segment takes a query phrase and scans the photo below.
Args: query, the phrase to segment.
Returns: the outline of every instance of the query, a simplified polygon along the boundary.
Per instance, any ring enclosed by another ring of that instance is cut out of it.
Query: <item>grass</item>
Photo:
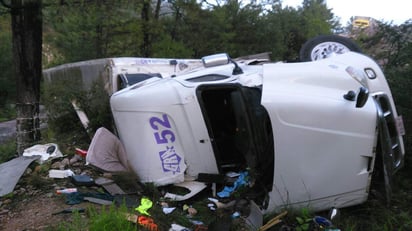
[[[6,104],[0,107],[0,122],[8,121],[16,118],[16,113],[14,104]]]
[[[63,222],[55,226],[48,227],[47,231],[75,231],[79,230],[102,231],[120,230],[124,231],[135,230],[146,230],[144,227],[136,223],[127,220],[127,214],[136,214],[133,208],[128,208],[124,205],[117,207],[115,204],[107,207],[103,206],[99,209],[92,207],[87,208],[86,216],[75,212],[72,216],[72,221]],[[160,230],[169,230],[171,223],[176,223],[185,226],[191,226],[192,224],[181,209],[177,208],[173,213],[167,215],[163,213],[161,207],[154,205],[149,211],[153,220],[159,229]],[[196,220],[196,217],[192,218]]]
[[[391,230],[404,231],[412,230],[411,209],[408,208],[412,201],[412,196],[407,193],[404,189],[398,189],[394,191],[393,203],[389,208],[381,201],[372,198],[365,203],[361,205],[345,208],[340,210],[341,214],[337,219],[333,221],[335,227],[347,231],[360,231],[364,230],[373,231]],[[86,218],[80,214],[73,214],[73,222],[64,223],[54,228],[48,230],[94,230],[98,231],[111,230],[144,230],[140,226],[126,220],[124,213],[130,213],[135,214],[134,208],[127,208],[123,205],[119,207],[113,206],[101,208],[103,209],[88,208]],[[171,223],[176,223],[188,227],[193,227],[187,216],[186,212],[182,210],[183,203],[170,203],[171,206],[176,206],[176,210],[172,213],[168,215],[163,213],[158,203],[158,199],[153,198],[154,205],[149,211],[160,230],[168,230]],[[283,219],[284,223],[271,227],[268,231],[278,231],[285,224],[295,230],[307,231],[312,230],[308,224],[315,215],[326,216],[327,212],[319,213],[312,213],[306,207],[298,211],[292,211]],[[206,224],[210,224],[214,221],[225,218],[220,214],[212,212],[208,209],[206,200],[199,198],[190,205],[197,209],[198,214],[190,219],[202,221]],[[236,228],[230,230],[238,230]]]
[[[349,231],[360,231],[364,230],[373,231],[381,231],[390,230],[405,231],[412,230],[412,209],[410,205],[412,204],[412,180],[410,176],[409,169],[405,166],[401,171],[396,174],[394,178],[393,191],[391,203],[388,207],[385,202],[371,194],[368,200],[363,204],[346,208],[340,210],[340,218],[335,221],[336,226],[342,230]]]
[[[410,209],[400,209],[397,203],[388,208],[378,201],[369,201],[364,204],[350,208],[342,210],[343,213],[338,225],[342,230],[347,230],[351,231],[364,230],[376,231],[389,230],[399,230],[397,231],[406,230],[412,230],[412,223],[410,219],[412,215]],[[404,202],[410,204],[412,201],[406,202]]]
[[[10,140],[5,143],[0,145],[0,163],[6,162],[15,157],[16,153],[16,147],[15,140],[13,139],[11,140]]]
[[[125,214],[132,212],[124,206],[117,208],[113,205],[108,208],[108,212],[104,205],[100,213],[94,208],[88,211],[88,215],[90,216],[89,225],[88,227],[90,231],[101,231],[108,230],[106,231],[115,230],[122,230],[126,231],[131,230],[136,230],[136,224],[130,222],[125,219]]]

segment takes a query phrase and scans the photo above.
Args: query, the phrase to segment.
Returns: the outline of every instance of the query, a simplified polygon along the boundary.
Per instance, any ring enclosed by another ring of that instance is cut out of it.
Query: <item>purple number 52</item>
[[[158,144],[162,144],[175,141],[175,137],[174,133],[170,130],[169,130],[171,127],[170,123],[166,114],[162,114],[162,118],[155,117],[151,117],[150,120],[150,124],[153,129],[157,131],[155,133],[154,131],[154,136]]]

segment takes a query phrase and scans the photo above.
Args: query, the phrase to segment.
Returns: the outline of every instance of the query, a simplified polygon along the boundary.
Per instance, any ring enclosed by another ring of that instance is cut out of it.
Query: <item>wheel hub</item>
[[[351,50],[347,47],[339,43],[335,42],[323,42],[325,43],[321,43],[314,47],[314,48],[311,53],[311,56],[312,60],[319,60],[327,58],[334,56],[338,54],[342,54],[350,51]]]

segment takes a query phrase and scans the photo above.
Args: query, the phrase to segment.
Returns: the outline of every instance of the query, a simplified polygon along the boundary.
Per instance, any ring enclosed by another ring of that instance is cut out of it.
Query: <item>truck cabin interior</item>
[[[209,135],[211,139],[215,156],[220,173],[223,174],[232,171],[238,172],[247,170],[253,182],[253,187],[249,190],[252,194],[256,195],[255,202],[261,205],[264,205],[267,194],[272,188],[273,183],[274,163],[274,148],[272,128],[268,114],[264,107],[260,104],[261,100],[261,89],[257,88],[245,87],[238,84],[228,84],[224,85],[202,85],[198,87],[197,94]]]

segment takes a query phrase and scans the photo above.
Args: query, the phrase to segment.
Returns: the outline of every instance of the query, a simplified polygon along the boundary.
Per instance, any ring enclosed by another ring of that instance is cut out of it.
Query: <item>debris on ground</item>
[[[9,161],[1,164],[0,167],[0,197],[1,197],[10,193],[13,191],[17,183],[24,172],[31,163],[36,160],[40,158],[39,156],[30,157],[26,157],[22,156],[17,158],[16,158]]]
[[[198,180],[191,179],[187,181],[166,186],[156,187],[152,185],[140,183],[135,174],[125,171],[124,161],[112,160],[119,158],[119,147],[112,149],[107,146],[103,155],[109,154],[109,159],[98,156],[102,149],[99,145],[105,140],[116,146],[117,140],[113,138],[102,128],[96,139],[103,139],[94,143],[93,151],[86,151],[76,148],[74,156],[47,159],[43,162],[34,162],[40,156],[26,157],[20,157],[0,165],[1,181],[12,185],[11,176],[19,172],[13,180],[17,183],[24,172],[22,184],[32,177],[38,181],[37,185],[40,189],[31,194],[34,200],[42,194],[43,204],[47,200],[59,200],[58,204],[50,207],[48,220],[52,221],[64,216],[69,216],[75,213],[85,213],[90,206],[125,206],[131,210],[126,214],[124,219],[149,230],[190,230],[199,231],[206,230],[210,231],[217,230],[255,230],[263,231],[281,227],[286,228],[290,226],[292,231],[296,225],[283,219],[287,214],[287,210],[272,218],[265,218],[265,224],[261,209],[249,196],[248,191],[250,183],[249,173],[245,171],[227,173],[226,176],[214,174],[199,174]],[[9,224],[16,218],[10,207],[13,203],[13,197],[7,198],[1,197],[0,202],[0,220],[5,224]],[[310,222],[314,230],[339,230],[329,228],[333,227],[331,222],[327,219],[316,215]],[[16,189],[12,188],[1,187],[1,196],[8,194],[22,195],[28,191],[18,184]],[[29,227],[12,224],[13,229],[48,227],[43,224],[37,227],[33,224]],[[108,167],[104,160],[116,164]],[[115,169],[123,171],[107,171]],[[92,161],[87,164],[87,159]],[[56,225],[47,223],[51,226]]]
[[[41,164],[50,159],[59,158],[59,157],[63,157],[63,155],[60,151],[57,144],[51,143],[42,145],[41,144],[35,145],[24,150],[24,151],[22,155],[27,157],[34,156],[40,156],[40,157],[37,161]]]

